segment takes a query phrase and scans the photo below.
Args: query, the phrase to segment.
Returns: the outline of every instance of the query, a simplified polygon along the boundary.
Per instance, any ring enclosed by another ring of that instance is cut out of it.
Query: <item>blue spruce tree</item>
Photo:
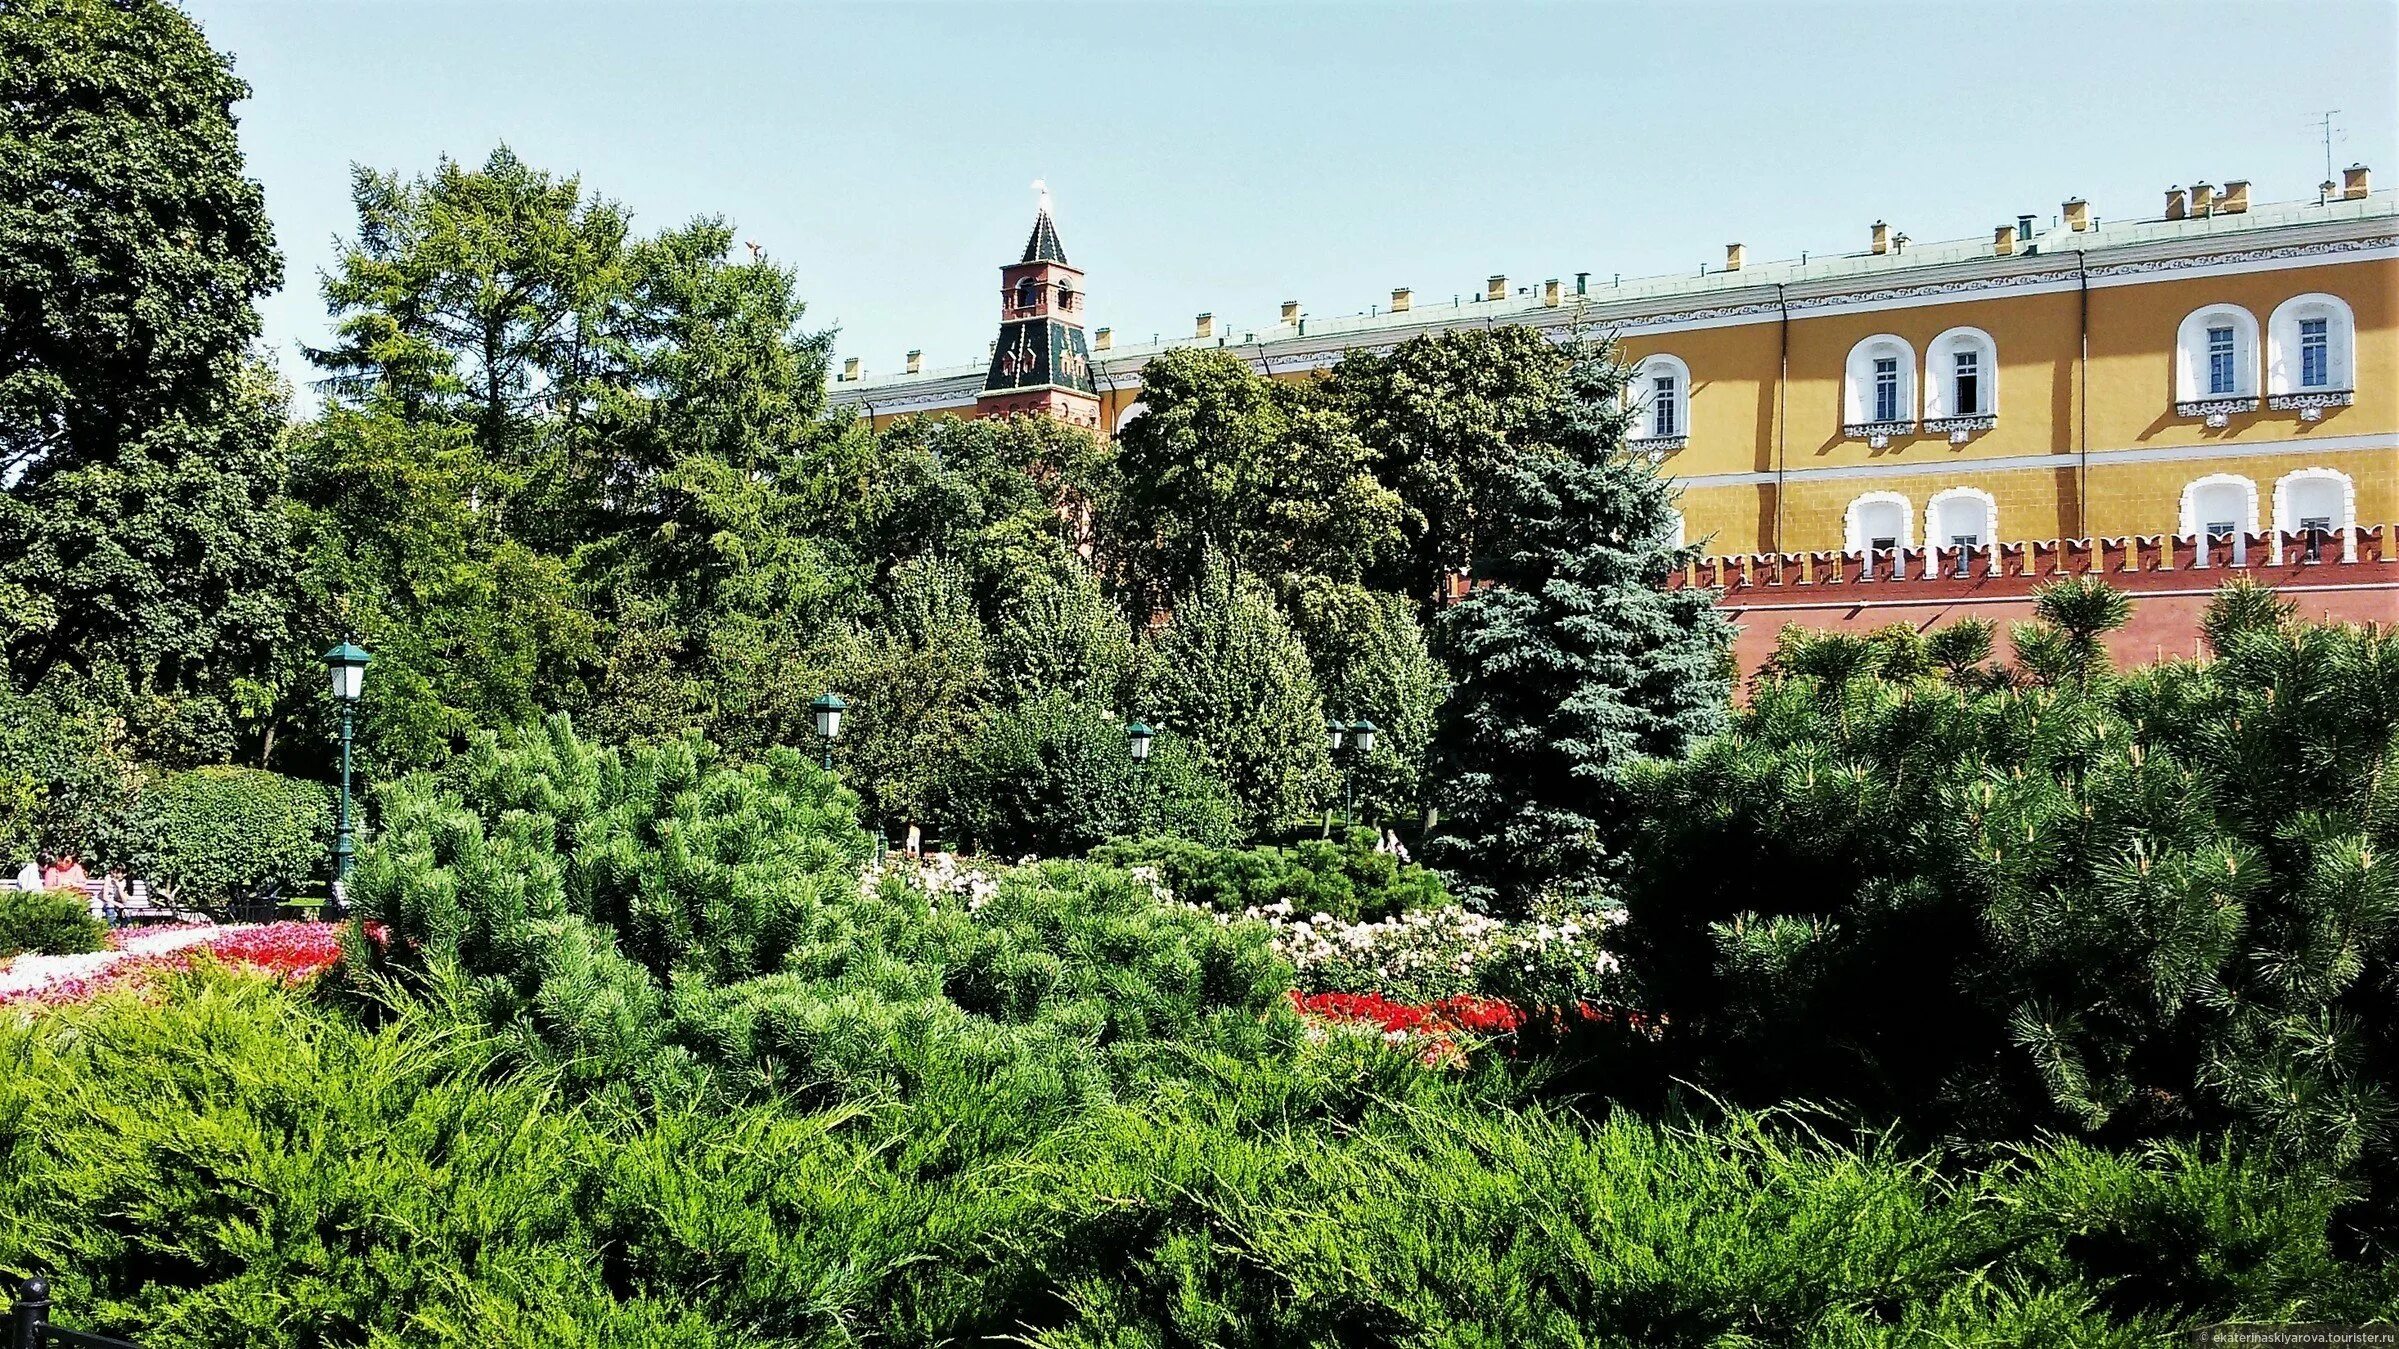
[[[1539,429],[1497,472],[1493,518],[1477,522],[1476,582],[1490,582],[1444,614],[1438,631],[1456,680],[1436,740],[1435,793],[1443,817],[1433,856],[1469,900],[1497,912],[1521,912],[1544,897],[1587,902],[1601,881],[1609,823],[1620,802],[1619,773],[1642,756],[1672,756],[1725,724],[1729,708],[1732,628],[1707,590],[1663,587],[1688,550],[1676,545],[1672,487],[1626,446],[1625,372],[1604,344],[1573,351],[1568,379]]]

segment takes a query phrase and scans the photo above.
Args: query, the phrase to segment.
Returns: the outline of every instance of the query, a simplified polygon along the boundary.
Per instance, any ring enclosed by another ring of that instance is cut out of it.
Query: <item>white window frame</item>
[[[1899,519],[1898,547],[1905,551],[1915,547],[1915,510],[1912,502],[1903,494],[1885,491],[1863,493],[1852,500],[1844,512],[1844,535],[1848,553],[1863,556],[1872,541],[1862,527],[1861,516],[1867,508],[1880,505],[1896,506]]]
[[[1989,333],[1976,327],[1960,326],[1944,331],[1927,346],[1924,375],[1924,430],[1928,433],[1947,433],[1954,443],[1963,444],[1974,433],[1996,427],[2000,397],[1999,364],[1995,341]],[[1976,355],[1978,407],[1970,413],[1955,407],[1955,357],[1968,351]]]
[[[2312,466],[2283,475],[2274,485],[2272,501],[2276,528],[2272,545],[2279,563],[2284,535],[2299,532],[2302,519],[2292,501],[2294,485],[2307,482],[2324,482],[2337,485],[2340,495],[2340,507],[2332,522],[2332,531],[2340,536],[2342,561],[2356,561],[2356,488],[2349,475],[2327,467]]]
[[[1627,395],[1637,419],[1627,442],[1632,448],[1657,454],[1685,448],[1690,439],[1692,384],[1689,366],[1678,357],[1663,352],[1641,359],[1627,388]],[[1654,434],[1655,380],[1669,377],[1675,380],[1673,416],[1676,432],[1662,436]]]
[[[1891,435],[1913,435],[1917,431],[1919,398],[1918,383],[1919,366],[1913,345],[1896,335],[1885,333],[1864,338],[1851,349],[1846,363],[1843,396],[1843,436],[1868,439],[1876,449],[1884,447]],[[1876,417],[1876,360],[1893,359],[1897,376],[1897,416],[1888,419]]]
[[[1927,576],[1935,573],[1931,550],[1950,547],[1950,531],[1941,525],[1942,509],[1953,501],[1975,501],[1981,504],[1984,528],[1976,549],[1987,555],[1995,568],[1998,562],[1998,517],[1995,497],[1989,491],[1969,486],[1956,486],[1937,492],[1928,500],[1924,515],[1924,535],[1928,544],[1926,571]]]
[[[2198,511],[2198,497],[2209,487],[2232,486],[2240,490],[2242,502],[2241,515],[2235,522],[2234,565],[2246,565],[2247,537],[2259,532],[2259,496],[2256,481],[2239,474],[2219,473],[2204,476],[2187,483],[2181,494],[2179,513],[2179,537],[2196,545],[2205,545],[2207,522]],[[2201,546],[2197,566],[2205,566],[2205,549]]]
[[[2258,405],[2260,363],[2258,323],[2249,309],[2221,302],[2202,307],[2187,315],[2178,329],[2175,356],[2175,408],[2177,415],[2204,418],[2209,426],[2226,426],[2230,414],[2256,411]],[[2233,346],[2233,389],[2219,394],[2210,388],[2210,328],[2230,328]]]
[[[2299,411],[2301,421],[2316,422],[2325,409],[2353,404],[2359,370],[2356,359],[2355,318],[2349,305],[2337,296],[2316,291],[2291,297],[2273,309],[2267,325],[2266,388],[2270,408]],[[2326,320],[2327,383],[2313,388],[2301,384],[2303,369],[2301,322],[2311,319]]]

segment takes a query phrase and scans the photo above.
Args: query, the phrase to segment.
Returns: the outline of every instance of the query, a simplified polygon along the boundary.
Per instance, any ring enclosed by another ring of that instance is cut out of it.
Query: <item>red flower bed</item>
[[[226,965],[261,972],[294,984],[314,977],[338,962],[340,924],[281,922],[258,926],[225,930],[205,940],[173,950],[129,953],[91,972],[0,995],[0,1007],[50,1005],[81,1001],[111,989],[147,989],[163,974],[188,968],[202,955]],[[379,944],[387,938],[381,923],[366,926],[367,936]],[[122,929],[111,938],[156,935],[160,930]],[[111,941],[113,949],[122,949],[117,939]]]
[[[1464,1053],[1452,1037],[1462,1034],[1489,1039],[1510,1036],[1524,1028],[1538,1014],[1504,1000],[1463,994],[1425,1004],[1398,1003],[1379,995],[1335,992],[1303,994],[1294,989],[1289,996],[1296,1010],[1306,1016],[1373,1027],[1394,1042],[1415,1039],[1425,1044],[1419,1056],[1427,1065],[1445,1066],[1463,1063]],[[1651,1034],[1651,1021],[1645,1015],[1577,1003],[1573,1007],[1546,1009],[1545,1021],[1555,1029],[1571,1023],[1612,1023],[1620,1017],[1635,1031]]]

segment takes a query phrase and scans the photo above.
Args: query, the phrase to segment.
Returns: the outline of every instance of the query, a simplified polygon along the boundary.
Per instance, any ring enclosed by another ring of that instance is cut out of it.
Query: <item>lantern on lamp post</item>
[[[828,690],[811,704],[816,730],[824,745],[822,767],[829,772],[833,768],[831,748],[840,731],[842,719],[848,705],[836,694]]]
[[[1135,721],[1126,726],[1128,750],[1136,765],[1145,764],[1151,753],[1155,732],[1143,722]]]
[[[340,772],[333,882],[330,893],[332,914],[338,916],[344,906],[346,885],[355,859],[351,799],[352,757],[355,708],[363,692],[363,677],[372,656],[364,649],[346,640],[322,654],[334,698],[340,709]]]

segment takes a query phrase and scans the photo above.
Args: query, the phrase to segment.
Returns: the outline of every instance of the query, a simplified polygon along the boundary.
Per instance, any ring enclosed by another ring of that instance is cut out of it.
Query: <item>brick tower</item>
[[[986,417],[1036,411],[1096,431],[1100,428],[1099,404],[1083,324],[1082,272],[1068,263],[1051,215],[1047,189],[1036,183],[1040,196],[1037,216],[1020,261],[1002,267],[1002,322],[985,383],[976,403],[976,415]]]

